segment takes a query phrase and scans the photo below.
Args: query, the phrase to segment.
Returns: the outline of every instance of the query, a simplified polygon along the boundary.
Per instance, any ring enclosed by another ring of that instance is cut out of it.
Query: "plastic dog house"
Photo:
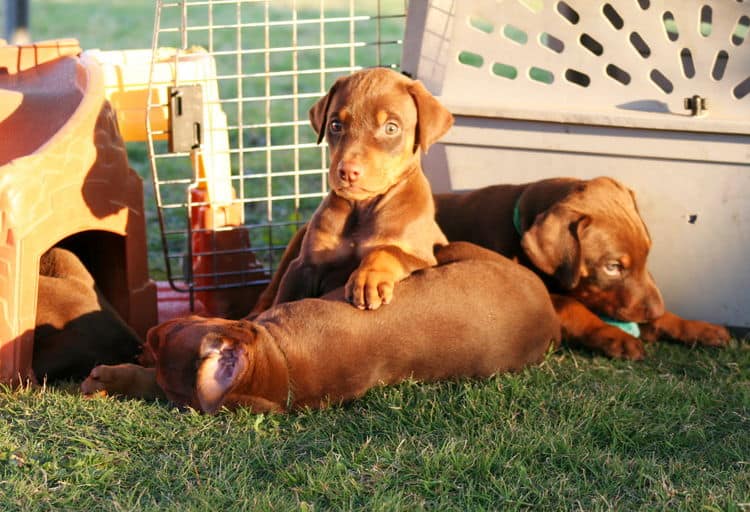
[[[0,213],[0,382],[15,382],[33,377],[31,369],[39,261],[45,251],[58,244],[73,250],[89,269],[103,293],[126,321],[142,336],[156,321],[156,288],[148,278],[142,180],[130,167],[113,110],[105,99],[102,73],[97,61],[82,53],[76,40],[60,40],[25,46],[0,46]]]

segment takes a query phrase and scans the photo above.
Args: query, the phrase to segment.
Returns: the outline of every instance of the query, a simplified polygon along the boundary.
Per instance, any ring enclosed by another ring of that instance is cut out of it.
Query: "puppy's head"
[[[337,80],[326,95],[309,110],[310,121],[318,136],[318,143],[325,137],[330,149],[329,185],[334,192],[347,199],[362,200],[382,194],[400,180],[405,174],[419,167],[419,147],[424,152],[452,126],[454,117],[425,88],[420,82],[408,78],[394,71],[383,68],[375,68],[360,71]]]
[[[651,238],[637,208],[633,192],[611,178],[597,178],[576,185],[568,195],[537,216],[533,224],[522,236],[522,247],[534,265],[547,274],[554,276],[563,288],[594,312],[624,321],[645,322],[664,314],[663,298],[647,268],[647,259],[651,246]]]
[[[158,383],[170,401],[212,414],[221,407],[226,396],[247,373],[252,370],[253,360],[252,356],[255,333],[250,322],[198,317],[188,317],[169,321],[153,328],[148,332],[147,347],[154,355]]]

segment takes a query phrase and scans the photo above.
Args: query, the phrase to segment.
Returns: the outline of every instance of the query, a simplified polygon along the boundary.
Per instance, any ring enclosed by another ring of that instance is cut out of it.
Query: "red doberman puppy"
[[[359,309],[375,309],[391,301],[395,284],[416,270],[435,265],[434,248],[448,243],[434,220],[434,205],[429,185],[422,171],[419,150],[425,151],[452,126],[453,116],[418,82],[384,67],[360,71],[337,80],[328,93],[310,109],[310,120],[320,142],[325,136],[330,150],[329,184],[330,192],[313,215],[300,246],[299,254],[282,276],[274,304],[317,296],[345,284],[346,298]]]
[[[691,345],[725,346],[731,337],[724,327],[705,322],[686,320],[665,310],[662,296],[647,268],[647,258],[651,245],[651,237],[639,214],[633,192],[615,180],[603,177],[590,180],[557,178],[521,185],[496,185],[461,194],[439,194],[435,196],[438,223],[450,241],[469,241],[509,257],[533,269],[545,280],[560,318],[564,339],[616,358],[641,359],[645,355],[642,340],[653,341],[667,339]],[[296,255],[305,229],[304,225],[288,245],[273,279],[261,296],[252,314],[257,315],[268,307],[278,285],[278,276]],[[622,321],[640,323],[640,339],[604,321],[599,315]]]
[[[50,381],[67,378],[83,379],[96,364],[112,364],[135,360],[140,350],[141,342],[137,335],[122,319],[95,285],[94,279],[76,255],[69,250],[55,247],[43,254],[40,261],[36,324],[35,328],[32,365],[36,378]]]
[[[96,367],[82,386],[83,393],[105,391],[140,397],[165,396],[173,402],[211,413],[222,407],[250,406],[254,412],[284,412],[305,407],[322,407],[359,397],[374,386],[394,384],[408,378],[426,381],[462,377],[486,377],[497,372],[514,371],[541,360],[551,344],[558,345],[560,338],[559,322],[544,285],[534,273],[492,252],[467,243],[457,243],[438,250],[439,266],[418,271],[400,283],[393,305],[370,313],[353,308],[343,300],[343,288],[318,299],[306,299],[274,306],[255,319],[235,321],[194,317],[172,320],[150,330],[145,352],[156,362],[154,370],[130,365]]]
[[[450,241],[465,240],[493,250],[535,269],[546,281],[561,320],[564,338],[617,358],[640,359],[645,355],[642,340],[606,323],[598,315],[604,315],[617,320],[641,324],[641,338],[648,341],[668,339],[689,344],[724,346],[731,337],[725,328],[705,322],[685,320],[665,310],[662,296],[647,268],[647,259],[652,242],[648,231],[639,214],[633,192],[612,178],[602,177],[590,180],[558,178],[521,185],[496,185],[463,194],[440,194],[435,196],[438,223]]]

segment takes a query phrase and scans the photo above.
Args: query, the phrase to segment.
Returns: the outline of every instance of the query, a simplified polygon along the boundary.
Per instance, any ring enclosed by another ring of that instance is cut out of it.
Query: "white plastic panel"
[[[462,114],[578,123],[747,134],[750,114],[750,4],[726,0],[610,0],[606,1],[574,0],[439,0],[428,3],[413,2],[410,9],[403,68],[423,80],[454,112]],[[684,104],[685,98],[706,97],[708,111],[696,117]]]

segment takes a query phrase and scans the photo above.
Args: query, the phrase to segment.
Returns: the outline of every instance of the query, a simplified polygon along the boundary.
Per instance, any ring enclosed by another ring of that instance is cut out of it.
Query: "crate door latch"
[[[708,109],[708,102],[707,98],[696,95],[684,99],[684,108],[690,110],[692,116],[700,116],[705,114]]]
[[[168,110],[169,118],[169,130],[168,139],[170,152],[174,153],[191,151],[200,147],[202,139],[203,105],[203,98],[201,85],[171,86],[168,90],[169,98]]]

